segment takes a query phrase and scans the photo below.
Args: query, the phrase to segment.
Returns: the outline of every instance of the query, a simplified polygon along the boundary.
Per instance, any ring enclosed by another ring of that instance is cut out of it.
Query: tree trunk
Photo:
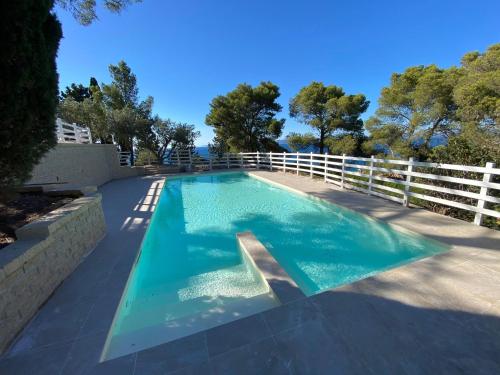
[[[130,144],[130,165],[133,166],[134,164],[134,155],[133,142],[133,138],[132,138],[129,140]]]
[[[319,153],[322,154],[324,153],[324,143],[325,133],[323,129],[320,130],[319,148]]]

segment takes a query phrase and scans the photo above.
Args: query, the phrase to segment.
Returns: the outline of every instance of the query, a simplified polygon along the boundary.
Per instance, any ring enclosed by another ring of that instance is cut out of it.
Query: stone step
[[[157,165],[150,165],[148,166],[144,166],[145,174],[147,175],[164,174],[175,173],[179,173],[179,167],[177,166]]]

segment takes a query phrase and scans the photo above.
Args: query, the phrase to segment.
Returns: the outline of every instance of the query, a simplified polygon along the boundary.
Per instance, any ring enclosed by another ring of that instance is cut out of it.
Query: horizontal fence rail
[[[123,166],[130,166],[131,164],[131,152],[127,151],[117,151],[120,165]]]
[[[311,177],[321,177],[325,183],[334,185],[342,189],[349,189],[390,200],[406,206],[420,200],[476,213],[473,220],[476,225],[481,225],[485,215],[500,219],[500,211],[487,207],[492,204],[500,204],[498,194],[500,190],[500,183],[494,181],[494,176],[500,176],[500,169],[495,167],[495,163],[488,163],[483,167],[421,162],[412,159],[402,160],[354,157],[345,155],[336,155],[305,153],[254,152],[199,155],[188,150],[171,152],[168,164],[208,170],[226,168],[253,168],[307,175]],[[437,192],[442,196],[435,196]]]
[[[83,127],[78,125],[74,123],[70,124],[58,118],[56,121],[56,132],[58,143],[71,143],[88,144],[92,143],[92,140],[90,131],[87,127]]]

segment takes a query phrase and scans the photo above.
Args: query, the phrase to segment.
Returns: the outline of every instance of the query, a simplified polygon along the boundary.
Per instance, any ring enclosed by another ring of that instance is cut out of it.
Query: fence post
[[[369,172],[369,178],[368,191],[368,195],[371,195],[372,190],[373,178],[374,157],[374,156],[375,155],[371,155],[370,165]]]
[[[270,154],[270,171],[274,170],[273,169],[273,160],[272,151],[268,154]]]
[[[176,151],[178,165],[180,168],[181,164],[178,148]]]
[[[312,179],[313,175],[313,154],[314,153],[310,152],[310,176]]]
[[[324,162],[324,181],[326,184],[327,180],[327,157],[328,153],[326,152],[325,151]]]
[[[212,157],[209,153],[208,157],[209,161],[209,170],[212,170],[213,169],[212,164]]]
[[[300,153],[296,152],[296,174],[299,175],[299,154]]]
[[[286,155],[285,157],[285,152],[283,152],[283,172],[286,173],[286,168],[285,161]]]
[[[410,206],[409,205],[409,197],[408,193],[410,192],[411,175],[406,175],[406,183],[404,188],[403,205],[406,207]],[[412,173],[413,169],[413,164],[414,158],[410,156],[407,171]]]
[[[342,161],[341,178],[341,189],[344,189],[344,185],[345,169],[345,159],[346,155],[345,152],[342,156]]]
[[[260,169],[260,155],[258,150],[257,153],[257,164],[256,168],[259,169]]]
[[[478,212],[476,212],[474,220],[474,224],[479,226],[482,225],[483,215],[482,213]],[[480,193],[479,193],[481,197],[486,197],[488,194],[488,187],[487,187],[482,186],[480,190]],[[491,173],[485,172],[483,175],[483,179],[482,181],[487,183],[491,181]],[[485,200],[480,198],[479,200],[478,198],[477,208],[479,209],[483,209],[485,204]],[[495,168],[495,163],[490,162],[486,162],[486,167],[487,169],[491,169]]]
[[[188,149],[189,161],[190,166],[190,170],[194,169],[193,168],[192,163],[192,158],[191,151],[192,150]]]
[[[243,156],[241,152],[239,153],[240,155],[240,168],[243,168]]]
[[[228,170],[230,168],[229,157],[229,153],[226,153],[226,162]]]

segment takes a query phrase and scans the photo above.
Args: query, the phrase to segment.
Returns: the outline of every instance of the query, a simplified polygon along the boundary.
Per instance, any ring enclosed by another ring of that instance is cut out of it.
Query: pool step
[[[236,300],[241,300],[269,292],[268,285],[259,280],[254,272],[244,263],[239,265],[205,273],[182,280],[164,285],[162,293],[157,293],[127,301],[122,314],[122,321],[116,323],[126,327],[131,327],[135,326],[142,327],[158,321],[166,322],[199,312],[212,311],[219,309],[229,301]]]
[[[146,175],[167,174],[175,173],[179,173],[181,167],[177,166],[163,165],[148,165],[143,167]]]
[[[111,359],[171,341],[202,331],[276,307],[281,305],[272,290],[252,297],[235,300],[218,301],[217,306],[219,307],[184,316],[180,318],[148,325],[137,326],[136,322],[127,322],[126,325],[131,324],[136,328],[132,331],[126,332],[118,332],[119,334],[112,337],[109,342],[105,353],[105,359]]]

